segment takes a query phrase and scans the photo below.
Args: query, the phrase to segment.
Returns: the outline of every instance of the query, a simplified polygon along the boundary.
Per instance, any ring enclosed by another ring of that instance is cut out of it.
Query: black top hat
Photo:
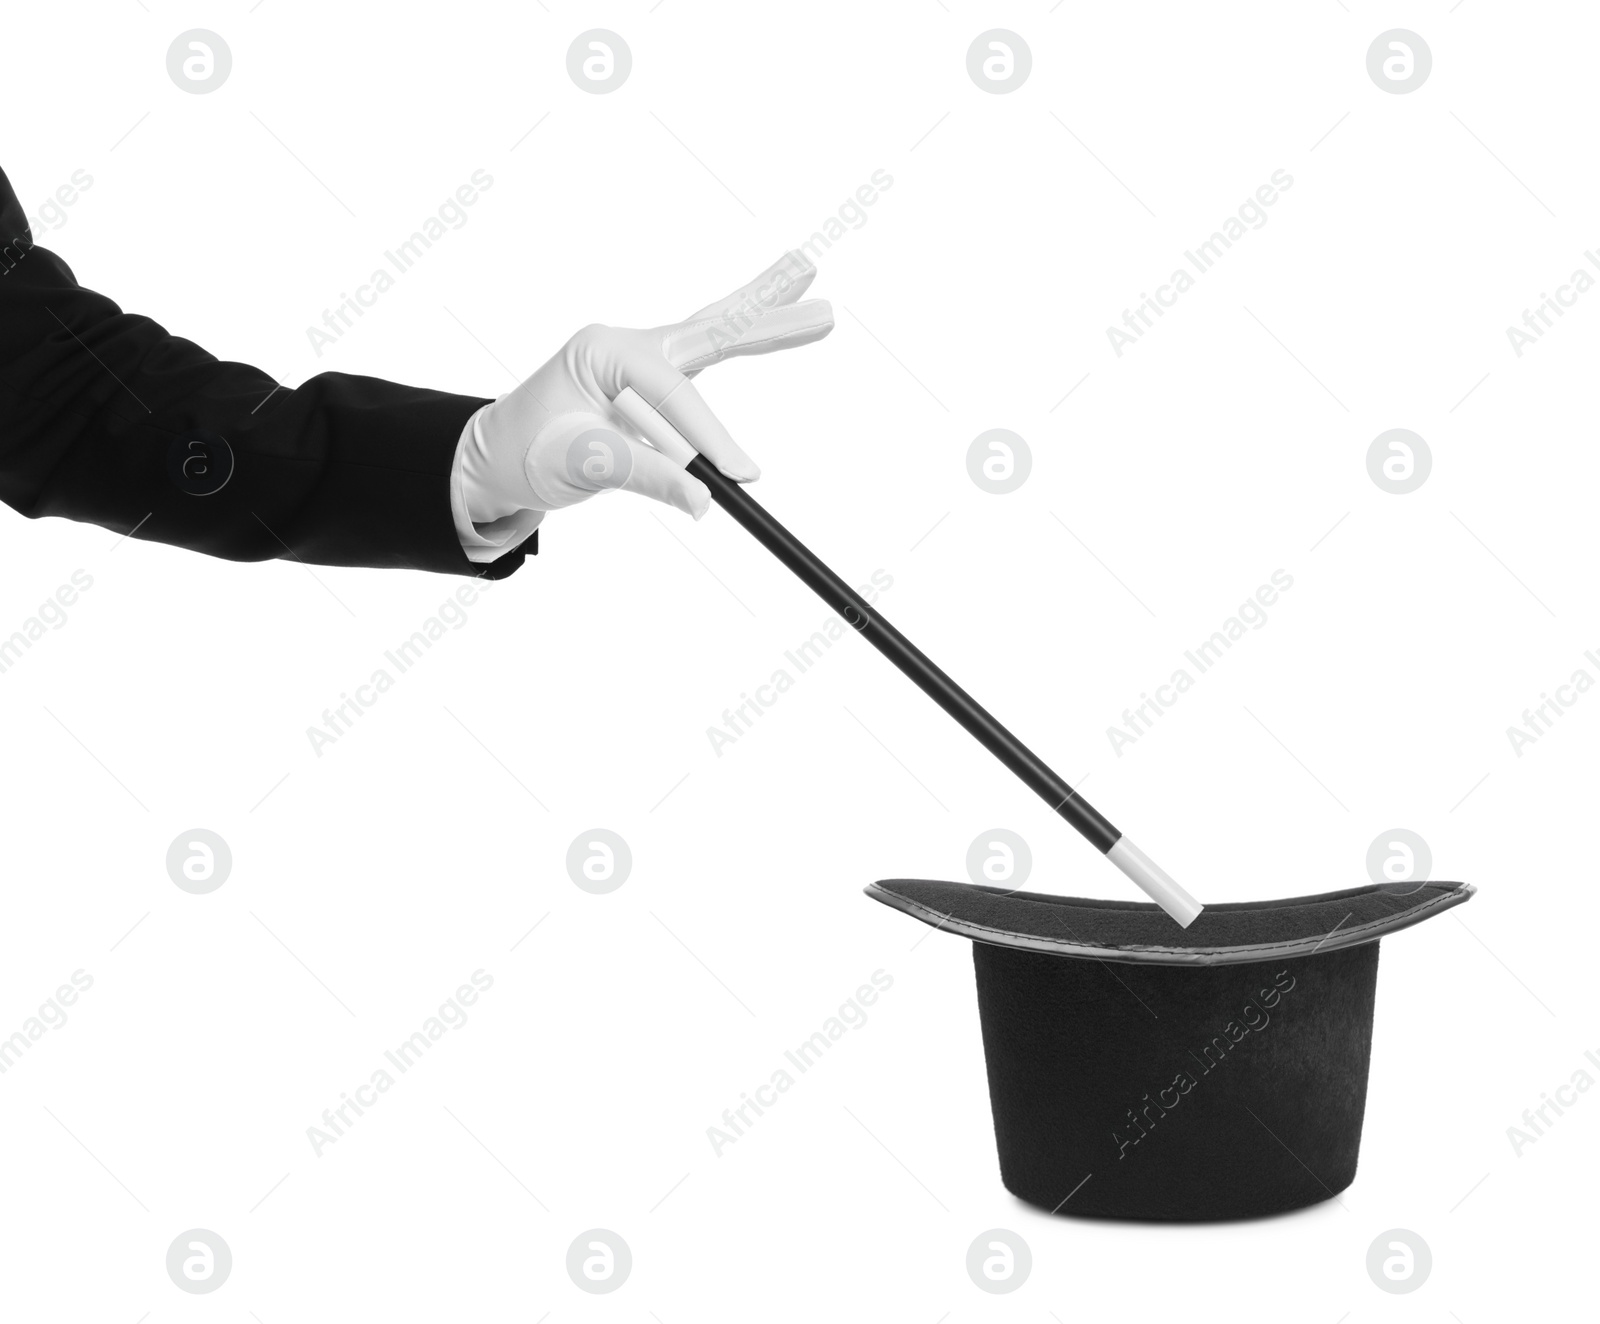
[[[1166,1220],[1211,1220],[1275,1214],[1336,1196],[1355,1176],[1366,1094],[1380,937],[1467,901],[1475,889],[1455,882],[1385,884],[1275,901],[1209,905],[1187,929],[1180,929],[1154,905],[1063,897],[938,881],[890,880],[868,886],[867,895],[932,925],[972,939],[985,1055],[1002,1180],[1009,1190],[1030,1203],[1064,1214]]]

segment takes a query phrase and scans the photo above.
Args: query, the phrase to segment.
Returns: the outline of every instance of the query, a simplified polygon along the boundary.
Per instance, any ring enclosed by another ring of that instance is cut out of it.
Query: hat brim
[[[866,895],[935,927],[981,943],[1072,957],[1117,962],[1196,966],[1239,964],[1322,953],[1372,942],[1469,900],[1476,888],[1459,882],[1387,883],[1278,900],[1209,904],[1189,928],[1181,929],[1155,904],[1068,897],[979,885],[929,880],[880,880],[865,888]]]

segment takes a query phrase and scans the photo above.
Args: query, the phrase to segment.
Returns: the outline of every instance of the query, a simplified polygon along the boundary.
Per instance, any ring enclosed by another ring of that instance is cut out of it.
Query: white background
[[[1471,906],[1384,942],[1361,1171],[1341,1199],[1271,1221],[1149,1227],[1048,1217],[1007,1195],[995,1163],[968,948],[860,895],[878,877],[963,878],[971,840],[1000,825],[1029,840],[1037,890],[1125,898],[1124,881],[867,646],[847,638],[719,759],[705,732],[828,613],[719,511],[700,522],[617,495],[549,519],[542,549],[319,759],[305,731],[452,593],[457,581],[409,573],[226,563],[64,522],[1,517],[0,632],[9,633],[78,568],[94,578],[68,618],[0,679],[7,845],[0,1030],[11,1034],[78,968],[94,986],[1,1080],[3,1314],[32,1320],[657,1319],[1109,1319],[1483,1320],[1593,1310],[1592,1191],[1600,1099],[1588,1094],[1518,1158],[1505,1132],[1600,1049],[1592,978],[1595,693],[1517,758],[1505,732],[1594,649],[1595,295],[1518,359],[1505,333],[1600,240],[1593,148],[1595,16],[1579,5],[1322,3],[1138,9],[1038,3],[359,5],[112,0],[19,8],[5,19],[6,169],[29,213],[80,168],[95,181],[41,241],[90,287],[290,386],[327,369],[494,396],[590,321],[645,326],[683,316],[803,241],[880,167],[895,182],[820,264],[839,327],[820,346],[711,370],[700,387],[765,470],[756,495],[854,583],[883,568],[891,618],[1204,901],[1268,898],[1364,884],[1368,843],[1398,825],[1429,841],[1436,875],[1479,885]],[[305,331],[480,167],[495,179],[474,210],[337,345],[316,358]],[[1116,757],[1105,730],[1280,567],[1295,587],[1145,738]],[[1105,331],[1279,168],[1294,185],[1191,294],[1119,360]],[[478,968],[495,980],[470,1017],[320,1158],[305,1133]],[[848,1038],[719,1158],[705,1132],[879,968],[895,983]],[[235,1268],[215,1295],[185,1296],[163,1269],[168,1243],[194,1226],[226,1238]],[[626,1238],[635,1268],[616,1294],[581,1294],[563,1267],[571,1239],[595,1226]],[[964,1271],[968,1243],[997,1226],[1030,1243],[1033,1276],[1011,1296],[981,1294]],[[620,891],[588,896],[566,876],[567,845],[597,825],[624,835],[635,865]],[[1366,1276],[1367,1245],[1394,1226],[1425,1237],[1435,1264],[1421,1291],[1391,1297]],[[968,444],[995,426],[1027,438],[1035,467],[1019,492],[996,498],[967,478]],[[228,840],[235,867],[220,891],[191,897],[166,876],[168,843],[199,826]],[[568,44],[595,26],[623,35],[635,65],[620,91],[589,96],[566,75]],[[1035,63],[1020,91],[987,95],[966,74],[967,46],[991,26],[1022,34]],[[167,77],[167,46],[194,26],[223,35],[235,66],[218,92],[190,96]],[[1367,476],[1367,446],[1394,426],[1426,437],[1434,468],[1420,491],[1394,497]],[[1389,95],[1365,71],[1372,39],[1394,26],[1423,34],[1435,63],[1420,91]]]

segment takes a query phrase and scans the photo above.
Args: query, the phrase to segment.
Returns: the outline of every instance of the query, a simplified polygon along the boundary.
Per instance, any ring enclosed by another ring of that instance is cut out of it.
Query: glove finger
[[[750,314],[795,302],[800,298],[817,274],[817,267],[798,249],[790,251],[754,279],[723,298],[714,301],[685,318],[684,322],[694,322],[710,317],[722,317],[727,310],[748,305]]]
[[[667,329],[662,342],[664,355],[673,366],[690,375],[726,358],[767,353],[810,343],[828,335],[835,325],[831,307],[827,300],[811,300],[770,310],[751,320],[715,317]]]
[[[642,443],[629,439],[627,443],[631,463],[629,472],[619,489],[635,493],[669,504],[698,520],[708,511],[711,500],[710,490],[703,483],[674,464],[659,452]]]
[[[697,453],[703,455],[728,477],[740,482],[749,482],[759,478],[760,468],[737,444],[692,383],[663,358],[647,354],[634,357],[622,365],[623,385],[632,387],[641,398],[671,423]]]

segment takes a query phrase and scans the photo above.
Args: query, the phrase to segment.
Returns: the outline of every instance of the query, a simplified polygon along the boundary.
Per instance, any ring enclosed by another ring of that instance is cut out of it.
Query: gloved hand
[[[621,489],[661,500],[700,519],[710,505],[709,489],[648,443],[613,401],[629,387],[723,473],[741,483],[756,480],[760,469],[734,441],[689,379],[725,358],[789,348],[822,338],[834,327],[830,304],[822,300],[798,301],[816,274],[815,265],[795,249],[751,282],[676,324],[645,330],[586,326],[526,382],[475,413],[464,428],[452,479],[452,509],[469,560],[488,562],[529,535],[547,511],[579,503],[603,491]]]

